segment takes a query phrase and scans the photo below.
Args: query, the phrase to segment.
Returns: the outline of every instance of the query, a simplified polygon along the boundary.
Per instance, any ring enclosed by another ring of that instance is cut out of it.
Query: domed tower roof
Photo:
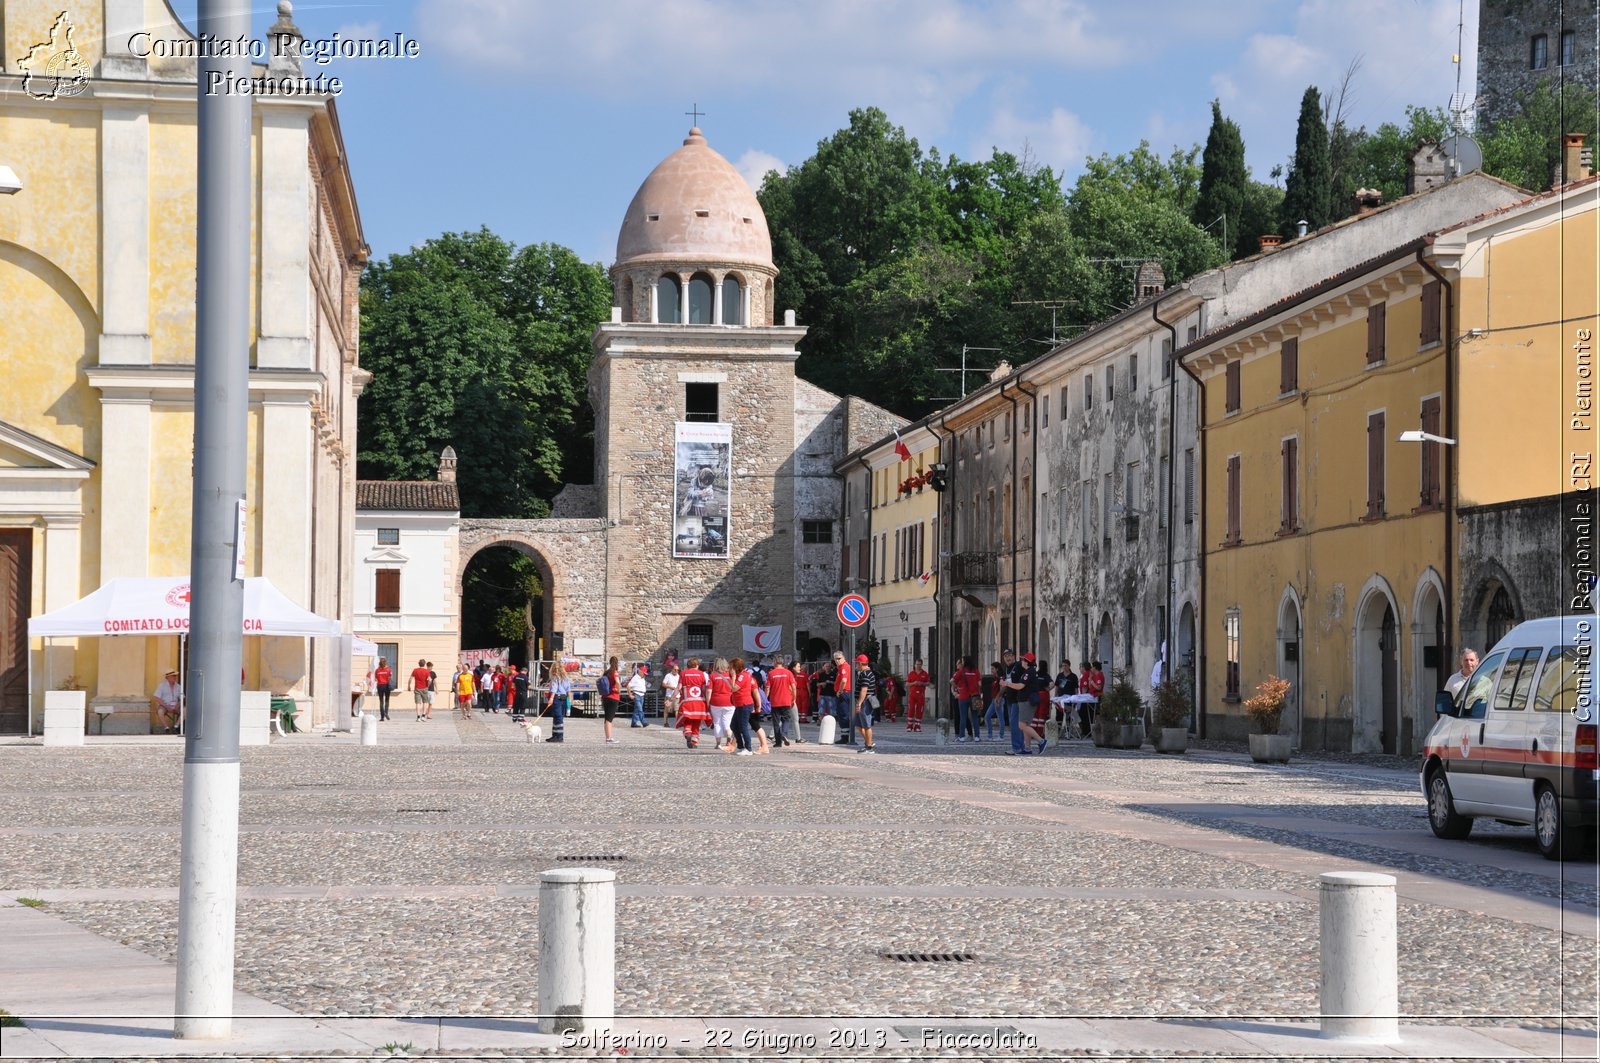
[[[710,263],[745,264],[772,267],[770,235],[764,214],[752,189],[732,165],[709,146],[699,127],[691,128],[682,146],[661,162],[644,181],[627,209],[618,239],[616,266],[637,262],[701,259]]]

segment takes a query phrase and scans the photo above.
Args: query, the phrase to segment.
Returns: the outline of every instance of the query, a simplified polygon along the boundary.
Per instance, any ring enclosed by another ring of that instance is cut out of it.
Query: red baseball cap
[[[867,655],[863,654],[859,654],[856,658],[856,663],[863,664],[869,663],[869,659]]]
[[[1022,660],[1032,663],[1036,661],[1036,657],[1032,652],[1022,654]]]

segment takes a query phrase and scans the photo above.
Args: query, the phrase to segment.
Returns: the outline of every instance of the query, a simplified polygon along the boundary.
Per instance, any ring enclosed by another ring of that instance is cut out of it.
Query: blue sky
[[[1348,109],[1357,125],[1402,119],[1406,104],[1447,105],[1456,88],[1457,22],[1466,19],[1461,85],[1472,93],[1478,2],[1457,0],[883,0],[593,0],[401,0],[369,4],[297,2],[294,17],[308,37],[405,33],[421,43],[417,60],[337,60],[325,68],[346,82],[338,105],[368,242],[381,258],[442,232],[486,226],[519,244],[553,241],[609,265],[622,213],[647,172],[682,141],[695,103],[709,142],[757,183],[766,168],[801,162],[859,106],[877,105],[923,145],[971,159],[1024,148],[1072,182],[1087,155],[1128,150],[1145,138],[1161,151],[1204,141],[1213,97],[1243,129],[1249,163],[1258,178],[1291,155],[1300,95],[1308,84],[1335,88],[1352,61],[1360,59]],[[275,4],[258,2],[257,33],[274,21]],[[193,29],[195,0],[178,0],[173,7]]]

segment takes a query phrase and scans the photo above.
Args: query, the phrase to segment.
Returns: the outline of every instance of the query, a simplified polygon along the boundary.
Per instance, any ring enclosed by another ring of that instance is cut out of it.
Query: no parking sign
[[[838,618],[843,625],[850,628],[858,628],[865,624],[870,614],[870,607],[867,601],[861,596],[857,594],[849,594],[844,596],[839,600],[836,611]]]

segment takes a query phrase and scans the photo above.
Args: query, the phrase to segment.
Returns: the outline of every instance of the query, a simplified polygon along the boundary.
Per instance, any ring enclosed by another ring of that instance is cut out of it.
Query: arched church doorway
[[[461,650],[508,647],[510,662],[525,667],[529,661],[550,658],[563,649],[550,625],[551,603],[550,572],[539,555],[522,543],[504,541],[485,544],[472,553],[463,564],[460,588]]]
[[[1301,615],[1299,599],[1292,589],[1286,590],[1281,601],[1278,622],[1277,675],[1290,683],[1283,714],[1284,721],[1291,726],[1296,747],[1304,742],[1301,652]]]
[[[1099,624],[1096,645],[1096,660],[1100,661],[1102,671],[1106,674],[1109,687],[1112,676],[1116,667],[1113,656],[1113,628],[1110,613],[1103,613]]]

